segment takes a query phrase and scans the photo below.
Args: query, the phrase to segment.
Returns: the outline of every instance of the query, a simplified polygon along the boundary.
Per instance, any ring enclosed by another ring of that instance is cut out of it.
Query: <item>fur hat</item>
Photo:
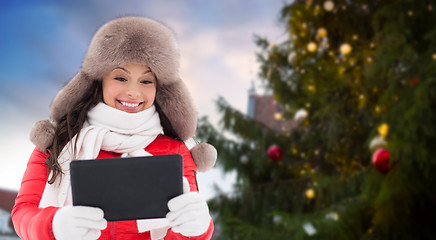
[[[103,25],[94,35],[84,58],[81,69],[65,86],[55,97],[50,107],[50,117],[55,124],[81,99],[94,80],[102,80],[103,76],[117,67],[126,65],[130,63],[146,64],[157,77],[157,88],[156,101],[170,122],[174,130],[184,142],[195,135],[197,124],[197,112],[189,92],[179,75],[179,60],[180,56],[178,46],[173,34],[166,26],[153,20],[142,17],[130,16],[115,19]],[[50,121],[38,121],[31,131],[31,141],[42,150],[46,151],[53,141],[54,127]],[[216,150],[210,145],[203,143],[191,149],[193,156],[199,170],[206,171],[214,165],[216,158]],[[171,128],[162,123],[164,130]]]

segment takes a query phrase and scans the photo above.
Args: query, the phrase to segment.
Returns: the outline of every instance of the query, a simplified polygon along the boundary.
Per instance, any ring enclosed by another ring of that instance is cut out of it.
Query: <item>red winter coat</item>
[[[15,229],[18,235],[25,240],[42,240],[55,239],[52,230],[52,222],[54,215],[59,208],[55,207],[47,207],[40,210],[39,205],[48,177],[49,170],[45,162],[48,156],[36,147],[29,160],[14,207],[11,214]],[[189,181],[191,191],[198,191],[195,175],[196,173],[196,167],[191,155],[185,144],[179,141],[175,140],[163,135],[159,135],[154,141],[144,149],[152,155],[177,154],[183,155],[183,174]],[[108,222],[107,228],[103,230],[100,239],[121,239],[125,240],[144,239],[150,239],[150,232],[138,233],[136,221],[119,221],[115,222]],[[199,240],[210,239],[213,232],[213,223],[211,219],[209,229],[203,235],[196,237],[186,237],[169,229],[165,239],[181,239]],[[120,154],[111,152],[101,151],[97,158],[105,158],[120,157]]]

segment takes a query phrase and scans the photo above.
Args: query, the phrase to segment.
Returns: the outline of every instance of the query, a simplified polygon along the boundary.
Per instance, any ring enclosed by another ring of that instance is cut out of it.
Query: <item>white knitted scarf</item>
[[[147,156],[152,155],[143,149],[154,141],[163,130],[160,121],[159,116],[155,109],[154,105],[143,111],[136,113],[128,113],[111,107],[103,103],[99,103],[88,112],[88,119],[85,123],[79,134],[75,136],[63,149],[58,157],[58,161],[61,167],[63,173],[62,178],[58,177],[53,184],[46,184],[39,206],[41,208],[51,206],[60,207],[72,205],[72,196],[71,189],[69,165],[72,160],[85,160],[96,159],[100,150],[121,153],[122,157],[133,156]],[[138,221],[138,227],[141,232],[164,226],[164,220],[151,222],[143,221],[146,226]],[[163,231],[152,231],[153,239],[157,239],[162,237]],[[76,154],[74,157],[73,144],[77,138]],[[166,228],[163,236],[166,236]]]

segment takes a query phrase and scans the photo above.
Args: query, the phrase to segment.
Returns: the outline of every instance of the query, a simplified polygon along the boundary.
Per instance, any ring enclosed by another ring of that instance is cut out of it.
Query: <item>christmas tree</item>
[[[280,19],[288,36],[286,41],[275,43],[269,42],[267,37],[255,37],[258,48],[259,73],[261,84],[284,109],[276,117],[277,121],[293,121],[298,125],[289,130],[276,130],[235,109],[223,98],[216,100],[221,117],[220,131],[211,125],[206,118],[200,119],[199,138],[215,145],[219,153],[218,164],[224,171],[237,171],[237,181],[232,192],[218,192],[217,197],[209,202],[219,233],[218,239],[436,239],[436,229],[433,219],[436,213],[436,1],[388,0],[299,0],[295,0],[280,11]]]

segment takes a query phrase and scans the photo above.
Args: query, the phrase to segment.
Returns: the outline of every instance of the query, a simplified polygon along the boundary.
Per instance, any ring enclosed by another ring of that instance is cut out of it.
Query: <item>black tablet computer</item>
[[[169,200],[183,193],[183,160],[181,155],[160,155],[156,156],[122,158],[118,158],[72,161],[70,165],[71,180],[73,203],[74,206],[89,206],[101,208],[104,212],[106,220],[111,221],[158,218],[164,218],[169,210],[167,204]]]

